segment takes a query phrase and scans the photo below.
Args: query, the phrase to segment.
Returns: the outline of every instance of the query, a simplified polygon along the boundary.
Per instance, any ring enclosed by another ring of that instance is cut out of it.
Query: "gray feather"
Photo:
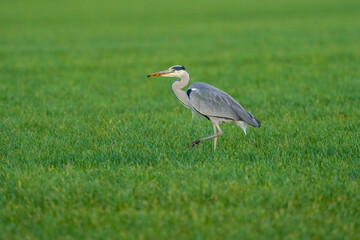
[[[205,83],[197,82],[192,84],[189,88],[187,92],[189,98],[189,102],[192,108],[198,112],[205,116],[221,118],[236,121],[243,121],[252,126],[256,127],[260,127],[261,122],[255,118],[252,114],[247,111],[233,98],[228,94],[221,90],[215,87]]]

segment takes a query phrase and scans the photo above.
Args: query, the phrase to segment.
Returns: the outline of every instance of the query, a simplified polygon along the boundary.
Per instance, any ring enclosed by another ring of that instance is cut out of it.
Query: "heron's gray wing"
[[[244,121],[250,125],[258,127],[259,123],[252,114],[247,111],[233,98],[228,94],[221,90],[217,88],[205,83],[198,82],[192,84],[187,91],[187,94],[189,98],[189,102],[192,108],[197,111],[201,114],[210,117],[215,117],[222,118],[235,121]]]

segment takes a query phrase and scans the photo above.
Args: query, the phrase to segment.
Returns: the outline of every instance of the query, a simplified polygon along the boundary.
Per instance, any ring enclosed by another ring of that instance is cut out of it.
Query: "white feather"
[[[237,121],[236,124],[241,127],[245,134],[246,135],[247,124],[243,121]]]

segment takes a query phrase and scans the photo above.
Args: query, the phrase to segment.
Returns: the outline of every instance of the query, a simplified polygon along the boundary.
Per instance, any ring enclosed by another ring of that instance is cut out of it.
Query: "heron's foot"
[[[194,147],[194,146],[199,144],[200,142],[200,140],[198,139],[196,140],[189,145],[188,144],[188,148]]]

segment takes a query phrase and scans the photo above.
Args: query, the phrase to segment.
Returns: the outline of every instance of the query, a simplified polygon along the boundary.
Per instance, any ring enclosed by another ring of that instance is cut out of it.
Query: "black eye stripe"
[[[175,66],[171,67],[171,69],[178,70],[186,70],[184,66]]]

